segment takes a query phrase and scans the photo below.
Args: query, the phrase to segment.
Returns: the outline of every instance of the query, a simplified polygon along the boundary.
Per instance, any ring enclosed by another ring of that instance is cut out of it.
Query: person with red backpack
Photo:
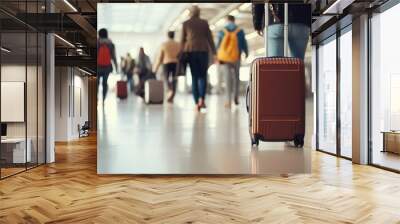
[[[235,24],[235,17],[231,15],[227,15],[227,23],[223,30],[218,33],[217,49],[217,57],[219,64],[218,69],[221,74],[224,74],[225,78],[227,99],[226,100],[225,107],[230,107],[232,100],[232,95],[234,96],[234,100],[233,100],[236,105],[239,104],[239,74],[241,55],[243,52],[247,58],[248,54],[248,46],[245,37],[244,31]]]
[[[116,58],[115,47],[111,40],[108,37],[108,31],[103,28],[98,31],[99,37],[97,43],[97,82],[98,88],[100,83],[100,78],[102,78],[102,89],[103,103],[106,97],[108,89],[108,85],[107,83],[109,74],[113,71],[112,63],[113,63],[117,72],[118,72],[118,66]]]

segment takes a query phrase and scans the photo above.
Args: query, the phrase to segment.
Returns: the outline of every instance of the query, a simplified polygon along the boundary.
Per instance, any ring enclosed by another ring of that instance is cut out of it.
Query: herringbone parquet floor
[[[348,161],[316,152],[312,155],[313,173],[309,175],[299,175],[284,177],[261,176],[263,177],[246,176],[96,176],[96,140],[94,136],[80,141],[57,145],[57,163],[40,167],[22,174],[0,181],[0,223],[153,223],[374,223],[400,223],[400,175],[366,166],[353,165]]]

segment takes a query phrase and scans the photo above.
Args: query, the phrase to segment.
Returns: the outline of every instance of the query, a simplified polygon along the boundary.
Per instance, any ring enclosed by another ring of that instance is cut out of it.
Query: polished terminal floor
[[[125,100],[116,99],[115,92],[111,91],[104,104],[98,103],[98,174],[272,174],[295,173],[310,173],[310,148],[296,148],[287,143],[261,143],[258,148],[251,148],[248,130],[248,118],[243,98],[240,105],[231,109],[224,108],[224,100],[223,96],[212,95],[207,98],[207,110],[201,113],[195,112],[192,97],[188,94],[177,94],[174,104],[154,105],[146,105],[138,97],[131,95]]]

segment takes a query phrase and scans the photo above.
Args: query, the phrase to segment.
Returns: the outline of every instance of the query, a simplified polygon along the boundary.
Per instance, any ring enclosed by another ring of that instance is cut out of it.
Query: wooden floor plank
[[[96,139],[94,136],[65,144],[56,144],[56,163],[40,167],[4,180],[0,181],[0,223],[212,223],[400,223],[400,175],[368,166],[353,165],[350,161],[336,158],[332,156],[317,152],[312,153],[313,174],[296,175],[287,177],[265,176],[134,176],[125,175],[117,176],[97,176],[96,171]]]

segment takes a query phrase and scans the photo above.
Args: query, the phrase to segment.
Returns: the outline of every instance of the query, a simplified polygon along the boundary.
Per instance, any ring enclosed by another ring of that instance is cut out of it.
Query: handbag
[[[176,76],[185,76],[186,74],[186,68],[188,63],[189,57],[188,52],[180,52],[178,56],[178,61],[176,71]]]

